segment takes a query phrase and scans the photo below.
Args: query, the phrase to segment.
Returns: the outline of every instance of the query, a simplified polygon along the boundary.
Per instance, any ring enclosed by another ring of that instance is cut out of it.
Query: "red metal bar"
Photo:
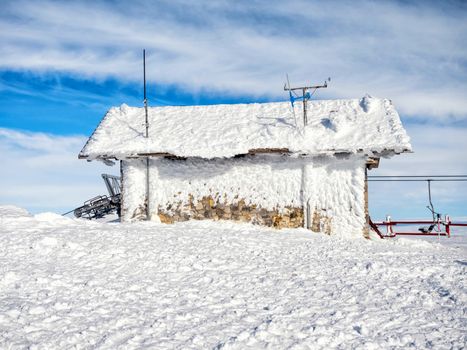
[[[377,225],[386,226],[391,226],[399,224],[433,224],[433,221],[392,221],[390,222],[376,222],[373,224]]]
[[[437,222],[429,221],[392,221],[390,222],[374,222],[375,225],[382,226],[390,226],[400,224],[432,224]],[[457,226],[466,227],[467,225],[467,224],[461,223],[451,223],[450,221],[449,225],[452,226]],[[442,221],[441,224],[443,223]]]
[[[385,238],[384,237],[377,226],[377,225],[372,222],[371,217],[369,220],[369,224],[372,229],[376,232],[381,239]]]
[[[395,235],[407,235],[424,236],[450,236],[445,232],[436,233],[430,232],[432,233],[414,232],[395,232]]]
[[[372,222],[370,218],[370,225],[373,230],[382,238],[391,238],[400,235],[428,236],[445,236],[450,237],[451,233],[451,226],[467,227],[467,223],[451,223],[450,218],[447,214],[444,221],[440,220],[435,222],[426,220],[413,220],[391,221],[390,216],[387,217],[386,221],[380,222]],[[433,224],[437,225],[438,232],[393,232],[392,229],[393,226],[402,225],[433,225]],[[388,227],[388,234],[383,235],[377,226],[384,226]],[[445,229],[442,233],[441,230],[442,225]]]

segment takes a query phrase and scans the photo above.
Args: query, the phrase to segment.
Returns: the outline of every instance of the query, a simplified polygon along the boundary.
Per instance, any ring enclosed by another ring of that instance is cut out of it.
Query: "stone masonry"
[[[183,204],[181,201],[158,207],[158,215],[162,223],[173,223],[179,221],[186,221],[191,219],[200,220],[206,219],[217,220],[231,220],[250,223],[277,228],[296,228],[303,227],[304,223],[304,213],[303,208],[286,207],[281,210],[269,210],[259,207],[254,204],[246,204],[245,199],[239,199],[233,203],[227,203],[221,199],[218,195],[213,198],[213,196],[207,196],[195,201],[191,195],[187,203]]]

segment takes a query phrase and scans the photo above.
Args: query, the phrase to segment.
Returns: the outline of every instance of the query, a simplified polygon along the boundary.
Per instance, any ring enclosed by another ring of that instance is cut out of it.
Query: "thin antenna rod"
[[[290,83],[288,75],[288,73],[286,73],[287,86],[289,90],[289,95],[292,103],[293,96],[292,95],[292,91],[290,89]],[[293,102],[292,105],[292,110],[294,118],[294,123],[296,129],[297,127],[297,119],[295,113],[295,108],[293,106]]]
[[[146,72],[145,53],[145,49],[143,49],[143,70],[144,92],[144,97],[145,119],[145,132],[146,130],[145,137],[147,138],[149,137],[148,132],[149,125],[148,120],[148,106],[147,102],[146,83]],[[147,200],[146,207],[146,220],[150,220],[150,161],[149,156],[146,159],[146,202]]]
[[[148,126],[149,128],[148,119],[148,107],[147,102],[146,83],[146,76],[145,49],[143,49],[143,71],[144,91],[144,98],[145,118],[145,128],[146,134],[145,132],[145,137],[148,138]]]

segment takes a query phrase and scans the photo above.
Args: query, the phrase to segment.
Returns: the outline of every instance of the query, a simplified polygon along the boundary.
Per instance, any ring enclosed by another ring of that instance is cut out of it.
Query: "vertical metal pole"
[[[434,207],[432,202],[431,193],[431,180],[429,179],[427,180],[428,186],[429,201],[430,205],[433,219],[434,222],[435,220],[435,216]]]
[[[146,210],[146,220],[150,220],[150,184],[149,171],[150,161],[148,156],[146,159],[146,195],[147,199]]]
[[[145,55],[145,51],[143,48],[143,70],[144,90],[144,98],[145,118],[145,123],[146,131],[145,135],[147,139],[148,137],[148,108],[147,103],[146,84],[146,74]]]
[[[149,138],[148,130],[149,126],[148,119],[148,107],[147,103],[146,84],[146,74],[145,53],[145,49],[143,49],[143,70],[144,92],[144,97],[145,119],[145,138]],[[146,207],[146,220],[150,220],[150,173],[149,169],[150,165],[149,155],[146,159],[146,202],[147,200]]]
[[[365,222],[365,226],[363,230],[363,236],[368,239],[370,238],[370,226],[369,205],[369,200],[368,179],[368,169],[366,165],[365,164],[364,177],[364,206]]]
[[[450,238],[450,222],[451,224],[450,217],[447,215],[445,215],[446,231],[448,238]]]
[[[123,169],[123,162],[124,161],[120,160],[120,180],[121,178],[120,187],[120,203],[118,215],[120,219],[120,221],[122,221],[122,217],[124,213],[124,209],[123,211],[124,205],[124,195],[123,191],[125,178],[124,176]]]
[[[303,103],[304,119],[304,128],[307,124],[307,103],[305,95],[306,93],[306,88],[305,88],[301,91],[303,91]]]
[[[312,186],[312,180],[310,180],[310,176],[308,168],[308,158],[302,158],[305,164],[302,164],[301,182],[300,197],[302,205],[304,218],[304,228],[311,229],[311,225],[312,223],[311,218],[310,197],[309,199],[310,191],[310,186]]]

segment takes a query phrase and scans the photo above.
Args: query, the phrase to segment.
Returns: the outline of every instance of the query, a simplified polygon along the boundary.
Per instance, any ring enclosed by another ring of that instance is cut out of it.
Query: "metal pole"
[[[146,84],[146,72],[145,55],[145,51],[143,48],[143,70],[144,90],[144,98],[145,118],[145,123],[146,131],[145,135],[147,139],[148,137],[148,108],[147,103]]]
[[[428,179],[427,181],[428,187],[429,201],[432,214],[433,218],[433,220],[435,220],[435,216],[434,207],[432,202],[431,193],[431,179]]]
[[[307,124],[307,100],[305,95],[306,93],[306,88],[303,88],[303,101],[304,117],[304,126],[308,125]]]
[[[322,85],[312,86],[308,86],[296,87],[292,88],[290,87],[290,83],[288,81],[288,76],[287,74],[287,78],[288,86],[286,83],[284,86],[284,91],[288,91],[291,92],[297,90],[301,90],[302,92],[303,104],[303,108],[304,116],[303,114],[304,122],[304,126],[308,125],[307,124],[307,101],[306,94],[307,90],[311,89],[315,89],[315,91],[319,88],[327,88],[327,82],[326,82]]]
[[[149,126],[148,121],[148,107],[147,103],[146,84],[146,74],[145,53],[145,49],[143,49],[143,69],[144,91],[144,97],[145,119],[145,138],[149,138],[148,130]],[[150,164],[149,155],[146,159],[146,202],[147,200],[146,207],[146,220],[150,220],[150,168],[149,170]]]

